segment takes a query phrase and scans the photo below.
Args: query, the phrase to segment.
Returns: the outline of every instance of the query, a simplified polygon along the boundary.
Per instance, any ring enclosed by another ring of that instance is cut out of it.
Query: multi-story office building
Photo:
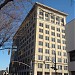
[[[69,75],[75,75],[75,19],[73,19],[73,20],[68,23],[67,22],[66,29],[66,43],[67,49],[66,49],[68,53],[68,63]]]
[[[30,65],[31,60],[32,62],[32,71],[31,69],[32,75],[55,75],[55,70],[50,67],[53,67],[54,66],[55,56],[55,52],[56,54],[56,59],[57,75],[68,75],[68,66],[67,62],[68,62],[67,58],[65,38],[65,27],[64,27],[66,24],[66,16],[68,15],[62,12],[52,8],[39,3],[35,3],[33,7],[28,14],[20,27],[16,33],[14,37],[14,45],[16,42],[17,49],[18,47],[16,54],[17,52],[17,56],[16,60],[20,62],[22,62],[26,64],[27,64],[25,67],[25,65],[21,64],[15,68],[17,74],[20,75],[29,75],[30,69],[30,67],[26,66],[29,65]]]

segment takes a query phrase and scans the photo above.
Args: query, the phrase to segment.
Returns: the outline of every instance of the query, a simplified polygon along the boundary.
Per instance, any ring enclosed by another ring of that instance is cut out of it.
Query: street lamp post
[[[16,61],[12,61],[12,64],[17,62],[17,63],[25,65],[29,67],[30,71],[29,75],[32,75],[32,62],[31,60],[30,65],[27,64],[22,62]]]
[[[50,67],[55,70],[55,75],[57,75],[57,74],[56,70],[57,72],[56,64],[56,51],[55,54],[55,61],[52,63],[54,63],[54,67]]]

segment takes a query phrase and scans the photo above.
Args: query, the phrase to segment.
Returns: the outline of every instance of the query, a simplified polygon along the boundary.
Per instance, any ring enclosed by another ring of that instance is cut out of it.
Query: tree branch
[[[12,0],[6,0],[1,4],[0,5],[0,11],[1,9],[2,8],[9,2],[14,1]]]

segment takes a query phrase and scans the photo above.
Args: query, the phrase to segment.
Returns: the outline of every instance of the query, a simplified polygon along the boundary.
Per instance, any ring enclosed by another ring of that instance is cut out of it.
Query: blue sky
[[[75,5],[75,0],[71,1],[73,0],[41,0],[43,1],[38,0],[41,2],[46,5],[54,8],[63,12],[64,12],[68,14],[67,18],[67,22],[71,21],[74,17],[75,19],[75,13],[74,15],[75,11],[75,7],[74,9]],[[9,66],[10,59],[10,55],[8,55],[8,51],[6,50],[5,49],[4,54],[1,50],[0,53],[0,70],[5,69],[7,69],[5,68]],[[35,1],[36,0],[34,0],[34,1]]]

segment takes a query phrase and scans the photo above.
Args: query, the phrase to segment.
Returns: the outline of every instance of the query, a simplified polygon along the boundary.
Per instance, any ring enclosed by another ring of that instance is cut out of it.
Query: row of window
[[[65,30],[63,28],[62,31],[60,28],[56,28],[56,31],[60,32],[61,31],[63,32],[61,33],[65,33]],[[44,27],[44,24],[43,23],[39,23],[40,28],[41,27]],[[45,28],[49,29],[50,25],[46,24],[45,27]],[[51,26],[51,30],[55,30],[55,27],[53,26]]]
[[[38,68],[43,68],[43,63],[38,63]],[[45,64],[45,69],[50,69],[50,64]],[[62,70],[62,65],[57,65],[57,69],[60,70]],[[64,66],[64,70],[68,70],[68,66]]]
[[[38,60],[43,60],[43,55],[38,55]],[[50,57],[49,56],[45,56],[45,61],[50,61]],[[63,58],[63,62],[66,63],[69,61],[65,58]],[[58,62],[62,62],[62,58],[57,58]],[[55,62],[55,57],[52,57],[51,61],[54,62]]]
[[[38,52],[41,53],[43,53],[43,48],[38,48]],[[49,49],[45,49],[45,53],[48,54],[50,54],[50,50]],[[62,56],[62,54],[59,50],[58,52],[58,56]],[[67,56],[67,53],[65,52],[63,52],[63,56]],[[52,54],[55,55],[55,50],[52,50]]]
[[[44,38],[44,36],[40,34],[39,33],[39,38],[42,39]],[[45,40],[49,40],[48,41],[50,40],[49,36],[45,36]],[[52,37],[51,40],[53,42],[55,42],[55,38]],[[56,40],[58,41],[56,42],[61,43],[61,40],[59,39]],[[65,40],[63,40],[62,43],[65,44],[66,44]]]
[[[57,49],[59,49],[66,50],[66,46],[57,45]],[[45,43],[45,47],[46,47],[50,48],[50,44],[46,42]],[[43,46],[43,42],[41,41],[39,41],[39,45],[42,46]],[[52,43],[51,48],[55,48],[55,44],[53,44]]]
[[[39,28],[39,32],[42,33],[43,33],[43,29]],[[47,30],[45,30],[45,34],[49,34],[50,32]],[[55,36],[55,32],[51,32],[52,37],[53,36]],[[60,37],[61,34],[59,33],[57,33],[57,37]],[[62,38],[65,38],[65,35],[62,34]]]
[[[57,15],[55,19],[55,15],[51,14],[50,14],[47,12],[45,12],[41,9],[39,9],[39,18],[43,20],[49,21],[53,23],[60,25],[60,23],[63,27],[64,25],[64,18],[61,18],[58,16]],[[56,23],[55,22],[56,19]]]

